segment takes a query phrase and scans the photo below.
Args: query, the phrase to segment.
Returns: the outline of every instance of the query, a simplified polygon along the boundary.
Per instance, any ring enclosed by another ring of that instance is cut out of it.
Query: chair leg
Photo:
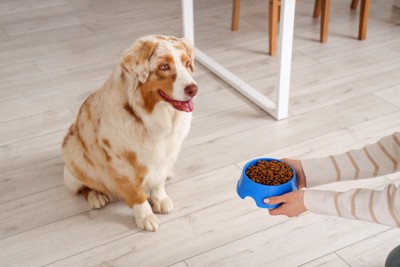
[[[326,43],[327,41],[329,24],[330,6],[330,4],[331,0],[321,0],[321,7],[322,13],[321,17],[320,34],[320,42],[322,43]]]
[[[350,8],[351,6],[351,9],[356,9],[358,4],[358,0],[352,0],[351,4]]]
[[[232,22],[231,29],[233,31],[237,31],[238,29],[239,24],[240,10],[240,0],[233,0],[232,18]]]
[[[277,14],[278,18],[278,22],[280,22],[281,7],[281,0],[278,0],[278,16]]]
[[[367,29],[369,12],[370,6],[370,0],[361,0],[360,13],[359,28],[359,32],[358,39],[361,40],[365,40],[366,38]]]
[[[313,18],[318,18],[320,16],[321,10],[321,0],[316,0],[314,5]]]
[[[278,22],[278,15],[279,11],[278,7],[279,3],[279,0],[269,0],[269,51],[269,55],[274,56],[276,53],[277,34]]]

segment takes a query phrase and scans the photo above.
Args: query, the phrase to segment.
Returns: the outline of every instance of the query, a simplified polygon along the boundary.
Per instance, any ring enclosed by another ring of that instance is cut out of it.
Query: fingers
[[[286,198],[285,196],[286,194],[283,195],[270,197],[266,199],[264,199],[264,203],[272,205],[277,204],[281,204],[279,203],[285,202]]]
[[[286,163],[290,165],[294,165],[294,161],[296,161],[288,158],[282,158],[281,160]]]
[[[272,215],[285,215],[289,217],[293,217],[297,216],[308,210],[304,207],[304,190],[298,190],[283,195],[274,197],[271,197],[267,200],[269,200],[268,204],[274,204],[283,203],[278,207],[274,209],[270,210],[269,209],[269,214]]]
[[[269,209],[268,211],[270,215],[286,215],[283,208],[285,204],[284,204],[287,200],[287,194],[282,194],[284,195],[270,197],[264,200],[265,203],[270,205],[281,204],[281,205],[276,208],[272,209]]]
[[[269,214],[273,216],[278,215],[285,215],[283,211],[282,210],[282,205],[276,208],[272,209],[270,209],[268,210]]]
[[[300,189],[306,187],[306,177],[300,160],[291,159],[287,158],[283,158],[282,161],[288,164],[293,167],[296,173],[297,177],[298,188]]]

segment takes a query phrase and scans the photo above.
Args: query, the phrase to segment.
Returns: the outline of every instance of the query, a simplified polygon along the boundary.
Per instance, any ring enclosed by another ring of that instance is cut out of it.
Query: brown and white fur
[[[102,208],[110,201],[122,198],[133,211],[137,226],[145,230],[154,231],[158,228],[159,220],[153,213],[170,213],[173,209],[173,203],[165,190],[165,180],[172,175],[173,165],[177,158],[182,142],[189,132],[193,107],[192,98],[197,94],[198,88],[192,77],[194,56],[192,48],[184,39],[157,35],[140,38],[129,48],[124,53],[121,61],[104,85],[85,100],[81,107],[74,124],[71,125],[62,145],[63,158],[65,163],[64,172],[65,185],[73,194],[82,193],[93,209]]]

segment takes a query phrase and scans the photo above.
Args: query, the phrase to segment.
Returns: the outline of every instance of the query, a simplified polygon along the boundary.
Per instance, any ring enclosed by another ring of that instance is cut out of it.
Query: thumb
[[[285,198],[284,195],[280,195],[282,196],[275,196],[264,199],[264,203],[269,204],[278,204],[284,202]]]

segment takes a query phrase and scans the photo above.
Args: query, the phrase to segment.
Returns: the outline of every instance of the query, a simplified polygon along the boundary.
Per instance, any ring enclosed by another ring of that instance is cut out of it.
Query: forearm
[[[400,170],[400,133],[398,132],[383,138],[374,144],[366,145],[364,148],[356,150],[351,150],[345,153],[322,158],[312,159],[303,159],[301,162],[306,178],[307,187],[311,187],[315,186],[339,181],[352,180],[375,177],[395,172]]]
[[[400,228],[400,189],[392,184],[385,187],[382,191],[365,189],[357,189],[344,192],[325,191],[309,189],[304,192],[304,204],[307,209],[312,212],[323,215],[332,215],[347,218],[368,221]]]

